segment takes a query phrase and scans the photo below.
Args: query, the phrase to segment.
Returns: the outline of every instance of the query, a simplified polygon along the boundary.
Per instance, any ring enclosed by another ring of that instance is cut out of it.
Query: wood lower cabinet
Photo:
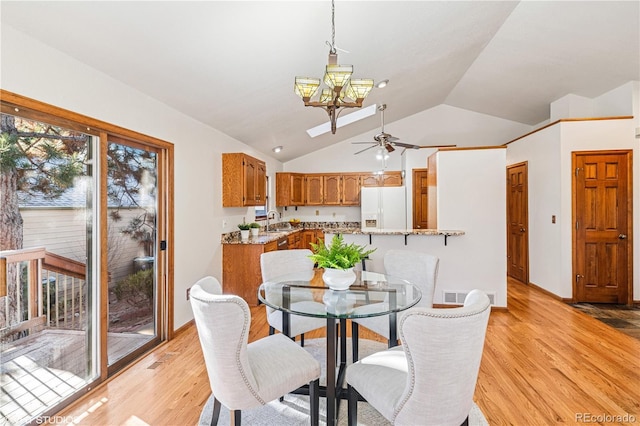
[[[310,244],[312,243],[317,244],[319,239],[324,240],[324,232],[319,229],[307,229],[302,232],[302,242],[301,240],[302,248],[307,248],[313,250]]]
[[[304,231],[298,231],[296,232],[292,232],[294,233],[288,235],[288,248],[291,249],[298,249],[302,248],[302,232]]]
[[[251,306],[258,306],[258,301],[257,294],[258,288],[262,281],[260,262],[260,256],[262,253],[272,251],[277,249],[277,241],[272,241],[266,244],[223,244],[223,272],[222,277],[224,293],[237,295],[241,297]]]

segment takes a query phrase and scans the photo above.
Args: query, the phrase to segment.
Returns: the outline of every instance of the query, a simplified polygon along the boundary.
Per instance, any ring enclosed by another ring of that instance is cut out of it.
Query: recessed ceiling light
[[[338,128],[347,125],[365,118],[375,114],[378,105],[374,104],[373,105],[363,108],[352,113],[338,118],[336,125]],[[313,128],[307,130],[307,132],[312,138],[331,131],[331,126],[329,121],[325,123],[320,125]]]
[[[375,86],[378,88],[385,88],[389,81],[390,80],[386,79],[381,81]]]
[[[281,146],[277,146],[272,149],[272,150],[274,153],[278,153],[282,151],[283,147]]]

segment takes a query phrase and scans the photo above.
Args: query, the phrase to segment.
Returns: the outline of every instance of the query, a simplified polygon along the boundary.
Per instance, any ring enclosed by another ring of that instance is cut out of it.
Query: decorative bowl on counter
[[[300,225],[300,219],[296,219],[294,218],[289,220],[289,224],[294,228],[298,228]]]

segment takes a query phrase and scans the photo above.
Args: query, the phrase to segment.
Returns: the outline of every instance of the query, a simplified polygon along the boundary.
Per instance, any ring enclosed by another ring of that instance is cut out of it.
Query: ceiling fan
[[[381,112],[381,132],[377,134],[373,137],[374,141],[362,142],[352,142],[352,144],[370,144],[372,145],[353,154],[355,155],[376,147],[386,149],[388,153],[395,151],[396,147],[404,148],[403,152],[407,149],[433,148],[448,147],[454,147],[457,145],[427,145],[423,146],[400,142],[399,138],[395,137],[384,131],[384,112],[386,108],[386,104],[380,104],[377,109]]]

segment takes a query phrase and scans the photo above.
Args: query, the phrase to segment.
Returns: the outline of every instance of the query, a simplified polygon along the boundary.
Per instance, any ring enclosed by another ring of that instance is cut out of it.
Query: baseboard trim
[[[572,299],[569,299],[563,298],[543,288],[538,285],[534,284],[536,283],[529,282],[528,285],[545,294],[551,297],[556,300],[560,301],[564,303],[572,303]]]
[[[172,339],[176,337],[179,334],[185,331],[189,328],[194,324],[194,319],[191,319],[191,320],[187,322],[173,332]]]
[[[446,308],[458,308],[464,306],[461,304],[433,304],[433,308],[439,308],[437,309]],[[494,311],[501,311],[508,312],[508,307],[505,307],[491,306],[491,310]]]

